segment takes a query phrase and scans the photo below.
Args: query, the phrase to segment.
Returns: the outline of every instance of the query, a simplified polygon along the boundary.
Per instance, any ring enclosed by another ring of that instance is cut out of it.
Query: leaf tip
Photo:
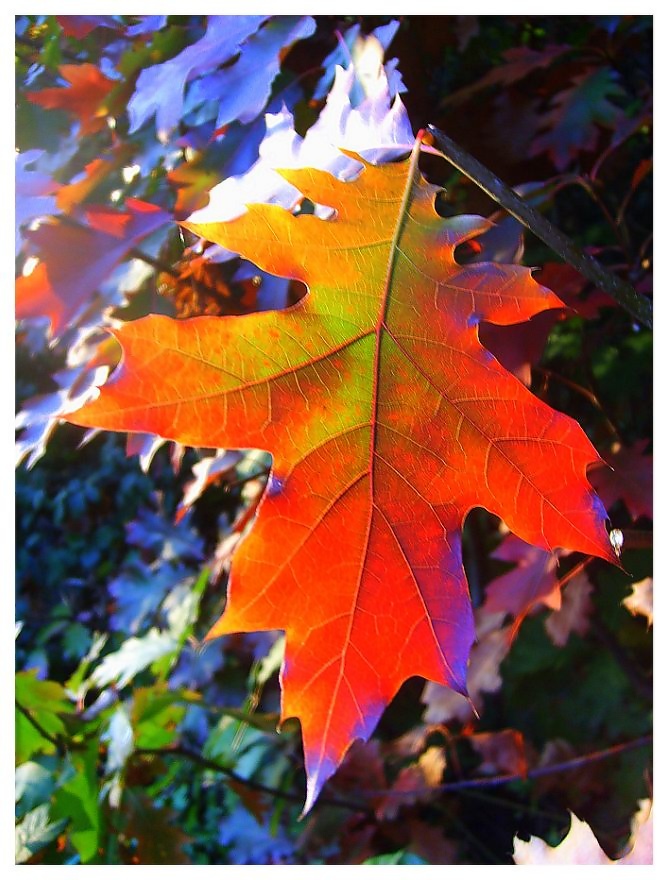
[[[319,755],[313,767],[307,753],[306,759],[307,779],[306,796],[304,806],[300,814],[299,819],[303,819],[310,812],[321,792],[323,787],[327,781],[337,770],[338,764],[335,760],[324,755]]]

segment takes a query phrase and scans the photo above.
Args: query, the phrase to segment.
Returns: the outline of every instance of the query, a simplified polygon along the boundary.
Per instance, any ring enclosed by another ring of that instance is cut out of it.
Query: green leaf
[[[403,850],[401,850],[394,853],[381,855],[370,858],[364,861],[362,865],[423,865],[430,864],[418,856]]]
[[[67,698],[65,689],[57,682],[38,680],[36,669],[17,673],[15,680],[15,698],[22,711],[17,708],[15,716],[16,750],[16,764],[23,764],[37,752],[54,753],[57,747],[45,734],[54,739],[66,735],[66,726],[60,715],[72,713],[73,705]]]
[[[92,740],[87,751],[73,753],[71,758],[73,774],[54,795],[54,814],[71,821],[70,838],[72,844],[78,852],[84,865],[97,859],[101,826],[101,818],[99,806],[99,788],[97,772],[98,744],[96,740]]]

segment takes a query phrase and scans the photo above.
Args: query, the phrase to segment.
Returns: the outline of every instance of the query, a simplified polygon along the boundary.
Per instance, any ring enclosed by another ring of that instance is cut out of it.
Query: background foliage
[[[651,796],[651,380],[651,333],[502,213],[478,188],[444,163],[424,161],[426,175],[447,188],[440,212],[490,214],[500,225],[461,251],[459,259],[522,260],[571,307],[501,333],[488,326],[486,344],[549,404],[577,418],[614,470],[591,474],[616,527],[625,531],[624,571],[574,553],[555,560],[505,535],[502,523],[479,509],[470,514],[465,531],[465,563],[477,616],[478,638],[470,669],[470,691],[478,713],[444,689],[411,679],[386,711],[372,742],[353,749],[307,818],[299,820],[304,784],[298,725],[276,732],[282,640],[277,632],[200,641],[222,609],[231,552],[252,517],[266,480],[268,461],[263,454],[184,449],[149,438],[89,435],[58,420],[115,364],[118,354],[103,329],[144,314],[237,314],[286,305],[302,292],[181,234],[175,221],[206,205],[210,189],[224,179],[247,175],[267,134],[264,113],[290,113],[301,137],[317,124],[338,63],[355,73],[348,97],[355,108],[367,99],[360,58],[372,31],[385,50],[390,97],[399,91],[414,131],[430,122],[445,131],[526,197],[578,243],[645,293],[651,292],[651,17],[642,16],[498,17],[492,16],[276,17],[232,41],[228,22],[205,16],[19,16],[16,20],[17,258],[17,550],[16,804],[18,861],[47,864],[511,863],[515,835],[559,841],[569,827],[569,810],[588,822],[611,858],[622,850],[639,800]],[[160,208],[154,216],[140,213],[135,198]],[[46,291],[40,265],[60,282]]]

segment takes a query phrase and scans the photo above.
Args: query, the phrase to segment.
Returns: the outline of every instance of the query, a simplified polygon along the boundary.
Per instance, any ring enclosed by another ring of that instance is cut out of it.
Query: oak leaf
[[[513,535],[507,535],[502,542],[491,555],[494,559],[517,563],[515,568],[495,578],[486,586],[484,610],[491,614],[499,612],[511,614],[516,618],[523,618],[539,605],[545,605],[550,608],[558,610],[561,606],[561,594],[556,574],[557,556],[537,547],[530,546]]]
[[[155,206],[136,199],[126,199],[126,211],[114,211],[103,207],[91,206],[86,210],[83,221],[65,222],[54,219],[24,233],[36,248],[40,259],[30,274],[20,276],[16,283],[16,317],[20,319],[48,316],[52,334],[58,337],[89,301],[100,285],[139,242],[166,224],[170,216]]]
[[[500,665],[509,653],[512,643],[512,628],[500,626],[505,616],[504,612],[488,614],[483,608],[476,611],[476,631],[477,639],[471,651],[467,675],[467,696],[453,691],[452,687],[445,687],[435,681],[428,681],[423,692],[422,700],[425,704],[424,720],[429,723],[446,723],[457,720],[463,723],[472,720],[482,707],[482,694],[497,692],[502,684]]]
[[[572,578],[564,588],[560,607],[552,612],[545,621],[545,628],[553,643],[558,646],[562,647],[566,645],[572,633],[582,636],[589,630],[589,619],[593,609],[591,597],[594,587],[585,572],[580,572]]]
[[[591,481],[607,506],[612,507],[618,500],[622,500],[635,521],[643,516],[653,520],[653,455],[644,453],[648,441],[639,441],[628,447],[615,444],[605,458],[610,467],[598,467],[592,470]]]
[[[569,86],[557,94],[551,102],[548,111],[543,115],[541,127],[544,131],[535,140],[530,149],[531,157],[544,152],[549,153],[557,169],[562,172],[581,153],[595,150],[598,146],[601,127],[613,129],[623,116],[622,112],[610,99],[623,97],[625,93],[618,81],[618,74],[608,66],[593,68],[573,77]]]
[[[653,832],[652,801],[642,800],[631,824],[631,836],[621,857],[613,860],[608,857],[599,844],[591,828],[587,823],[571,813],[571,825],[568,833],[558,846],[552,847],[538,837],[533,837],[527,842],[515,837],[513,858],[516,865],[554,865],[559,864],[592,865],[653,865]]]
[[[653,578],[649,577],[645,578],[632,584],[632,593],[623,599],[622,603],[632,615],[641,615],[646,617],[648,627],[653,625]]]
[[[48,109],[63,109],[77,116],[80,123],[80,136],[84,137],[105,128],[108,111],[103,103],[116,84],[114,80],[107,78],[93,63],[63,64],[59,69],[61,76],[69,85],[62,87],[46,88],[26,95],[31,102]]]
[[[235,553],[226,611],[209,636],[253,630],[286,630],[286,653],[282,671],[282,716],[301,720],[307,772],[307,811],[355,739],[369,738],[385,706],[408,677],[419,675],[466,693],[466,667],[473,636],[473,617],[461,556],[462,520],[474,505],[498,514],[523,539],[544,548],[569,547],[614,561],[604,524],[605,512],[586,479],[587,466],[599,457],[578,425],[537,399],[480,345],[478,322],[515,323],[561,303],[523,268],[483,264],[457,265],[454,248],[486,226],[480,217],[441,218],[433,207],[438,190],[418,174],[419,138],[409,160],[381,167],[365,164],[357,179],[345,182],[313,168],[283,172],[308,200],[335,209],[329,221],[307,214],[296,216],[276,205],[249,205],[246,213],[229,223],[187,224],[191,231],[257,263],[263,270],[305,282],[310,292],[292,308],[246,316],[178,321],[155,315],[124,325],[117,334],[124,351],[124,364],[99,397],[68,419],[78,424],[123,431],[150,431],[189,445],[219,448],[261,448],[273,454],[273,470],[256,522]]]

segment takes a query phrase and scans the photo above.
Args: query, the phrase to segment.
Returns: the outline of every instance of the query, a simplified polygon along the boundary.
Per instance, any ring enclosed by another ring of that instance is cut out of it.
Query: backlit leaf
[[[117,83],[103,75],[94,64],[86,63],[82,64],[65,64],[59,68],[61,76],[70,85],[63,87],[47,88],[37,92],[27,93],[28,100],[47,109],[63,109],[78,117],[80,125],[80,136],[88,135],[106,127],[107,110],[103,102]]]
[[[166,224],[170,216],[156,207],[140,200],[128,199],[125,211],[115,211],[105,208],[91,207],[86,211],[85,222],[72,223],[53,220],[25,234],[36,247],[40,260],[30,274],[20,276],[16,283],[16,315],[18,319],[49,316],[53,335],[58,336],[86,304],[120,261],[144,238]]]
[[[600,846],[591,828],[587,823],[571,813],[571,825],[568,833],[561,843],[554,847],[550,846],[538,837],[533,837],[527,842],[515,837],[513,858],[516,865],[556,865],[560,864],[585,865],[653,865],[653,825],[651,800],[644,800],[632,821],[632,833],[625,852],[620,858],[613,860],[609,858]]]
[[[454,248],[486,227],[485,220],[467,216],[442,219],[433,207],[438,190],[418,173],[419,140],[410,160],[380,167],[365,164],[356,180],[345,182],[313,169],[284,171],[285,178],[312,202],[335,209],[331,219],[293,214],[276,205],[253,205],[232,223],[187,224],[192,231],[257,263],[264,270],[307,283],[310,293],[292,308],[239,317],[174,320],[155,315],[126,325],[118,332],[125,363],[100,397],[69,418],[78,424],[123,431],[150,431],[195,447],[266,449],[273,455],[273,471],[256,522],[235,555],[225,613],[210,635],[253,630],[286,630],[282,715],[301,720],[308,778],[307,810],[354,740],[369,738],[385,706],[406,679],[417,674],[465,694],[468,656],[475,632],[461,554],[461,525],[471,507],[482,506],[501,517],[520,538],[544,549],[569,548],[614,560],[605,528],[605,510],[586,480],[587,466],[599,457],[578,424],[535,398],[485,350],[478,340],[478,322],[514,324],[561,302],[533,281],[529,269],[491,264],[457,265]]]
[[[592,471],[591,480],[605,504],[610,507],[619,500],[623,501],[634,520],[643,516],[653,519],[653,456],[644,453],[647,441],[641,441],[629,447],[623,447],[619,444],[615,444],[605,459],[611,467],[600,466]]]

